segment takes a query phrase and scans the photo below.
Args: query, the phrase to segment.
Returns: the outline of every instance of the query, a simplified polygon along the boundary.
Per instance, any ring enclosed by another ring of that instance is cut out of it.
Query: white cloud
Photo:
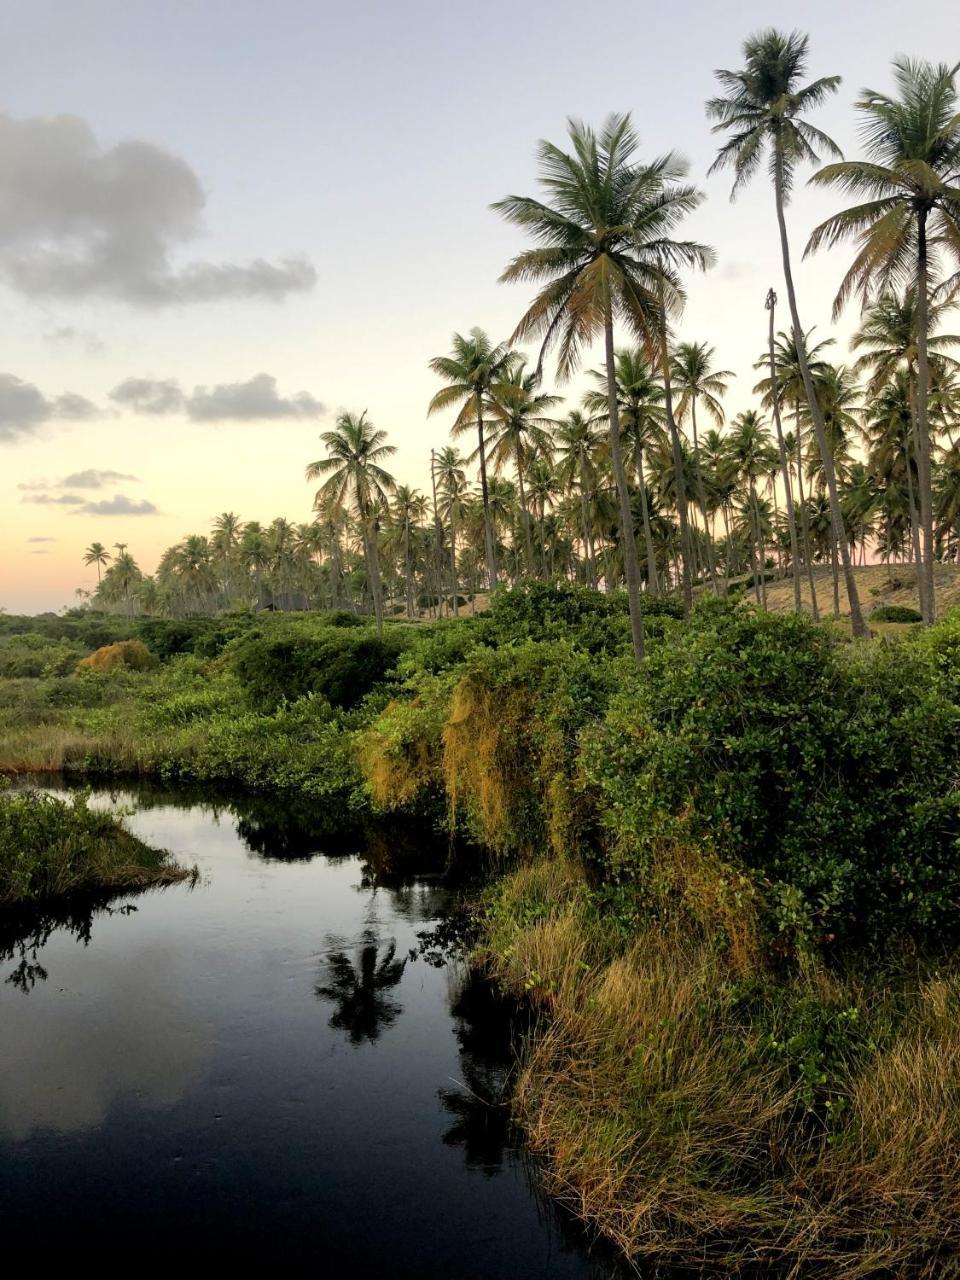
[[[92,356],[103,354],[106,349],[105,343],[93,332],[71,326],[62,326],[47,332],[43,334],[43,339],[46,343],[55,348],[62,348],[72,346],[78,347],[86,354]]]
[[[243,382],[219,384],[212,387],[198,386],[188,396],[174,379],[128,378],[110,393],[110,400],[148,415],[158,415],[182,412],[193,421],[208,422],[231,421],[257,421],[317,418],[324,414],[325,408],[310,392],[302,391],[286,397],[278,394],[276,378],[262,372]]]
[[[290,293],[310,290],[316,282],[316,272],[306,257],[294,256],[271,262],[261,259],[245,264],[198,261],[178,266],[171,257],[201,232],[205,198],[198,176],[184,159],[157,145],[131,139],[104,148],[86,122],[74,116],[16,118],[0,113],[0,279],[18,291],[35,298],[110,298],[145,307],[240,298],[282,299]]]
[[[55,486],[67,489],[74,488],[97,489],[116,482],[130,481],[137,482],[139,477],[109,469],[101,470],[89,469],[78,472],[72,473],[58,482]]]
[[[132,499],[121,493],[117,493],[113,498],[94,501],[84,502],[74,514],[82,514],[104,516],[142,516],[159,514],[158,509],[154,504],[144,499]]]
[[[73,420],[88,420],[99,416],[99,410],[87,398],[68,392],[49,400],[34,384],[22,380],[11,374],[0,372],[0,442],[8,442],[32,434],[39,425],[54,419]]]

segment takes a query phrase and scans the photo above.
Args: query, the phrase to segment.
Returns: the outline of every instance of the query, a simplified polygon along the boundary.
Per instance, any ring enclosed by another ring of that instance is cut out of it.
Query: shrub
[[[903,605],[890,604],[878,606],[871,611],[870,621],[893,623],[922,623],[922,615],[917,609]]]
[[[308,693],[319,693],[334,706],[348,708],[357,704],[382,680],[394,665],[404,645],[403,632],[391,631],[380,638],[370,627],[362,630],[331,628],[310,632],[294,630],[282,635],[253,637],[239,642],[231,651],[231,665],[251,705],[260,711],[270,711],[287,701],[294,701]]]
[[[155,669],[159,664],[159,659],[140,640],[125,640],[105,646],[77,662],[77,669],[105,673],[123,669],[142,672]]]

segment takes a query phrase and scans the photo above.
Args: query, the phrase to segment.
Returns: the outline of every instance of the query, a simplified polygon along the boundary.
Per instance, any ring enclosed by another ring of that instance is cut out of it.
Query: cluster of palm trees
[[[507,267],[500,279],[533,285],[534,296],[507,343],[495,343],[479,327],[454,336],[452,351],[429,362],[442,383],[427,412],[449,415],[454,441],[470,440],[468,453],[453,444],[431,451],[428,493],[397,484],[386,468],[394,447],[365,414],[343,413],[321,438],[327,454],[307,468],[308,479],[321,481],[311,524],[241,524],[232,514],[221,517],[210,537],[191,537],[166,553],[157,574],[134,592],[114,559],[97,589],[103,601],[150,597],[168,611],[208,610],[236,600],[285,607],[321,604],[369,609],[380,623],[386,611],[459,610],[463,597],[529,576],[574,578],[598,587],[626,586],[636,655],[644,654],[643,596],[676,590],[689,609],[695,588],[722,591],[744,574],[763,604],[769,576],[792,576],[795,606],[819,613],[813,565],[830,564],[836,613],[843,579],[854,633],[866,631],[852,567],[870,552],[915,563],[923,618],[934,618],[933,565],[960,550],[960,384],[952,351],[960,339],[941,329],[960,288],[960,118],[954,68],[897,58],[892,96],[865,89],[858,102],[864,158],[848,162],[807,116],[839,87],[836,75],[805,83],[808,37],[768,30],[746,40],[741,70],[716,72],[721,92],[706,105],[722,144],[713,167],[733,169],[735,192],[765,165],[772,181],[786,299],[786,323],[778,329],[776,291],[766,295],[766,340],[757,358],[756,405],[726,424],[723,401],[733,373],[719,368],[710,343],[677,341],[686,273],[711,266],[712,249],[681,236],[683,220],[703,199],[675,152],[644,162],[629,115],[612,115],[599,130],[571,121],[568,147],[539,144],[541,197],[509,196],[493,207],[532,241]],[[806,251],[852,239],[856,255],[837,292],[835,315],[856,295],[863,310],[847,362],[831,360],[833,340],[801,325],[785,211],[799,168],[832,157],[812,178],[858,200],[813,230]],[[575,405],[542,389],[545,360],[553,355],[558,384],[571,378],[592,346],[602,342],[603,358]],[[515,344],[539,344],[532,363]]]

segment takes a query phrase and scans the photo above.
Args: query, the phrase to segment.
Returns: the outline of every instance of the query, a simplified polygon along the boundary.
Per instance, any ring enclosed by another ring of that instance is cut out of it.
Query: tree
[[[592,512],[591,508],[597,484],[595,457],[598,443],[597,434],[590,419],[580,411],[572,410],[556,424],[554,436],[558,462],[556,477],[563,491],[579,495],[581,526],[588,585],[596,591],[597,579]]]
[[[728,380],[735,376],[730,370],[718,370],[713,367],[714,348],[705,342],[679,344],[673,354],[672,375],[679,394],[676,416],[682,423],[689,408],[693,443],[693,462],[698,502],[703,520],[708,567],[714,591],[718,590],[712,542],[708,522],[706,497],[700,458],[696,411],[698,400],[702,401],[707,412],[718,427],[724,422],[724,414],[721,401],[727,389]]]
[[[773,451],[769,432],[756,412],[748,409],[734,419],[727,443],[728,454],[738,474],[747,485],[746,513],[749,522],[752,546],[755,550],[754,563],[754,585],[758,603],[766,604],[764,523],[761,518],[756,482],[769,472]]]
[[[509,462],[513,465],[517,481],[522,529],[526,553],[527,573],[535,573],[531,531],[525,484],[525,472],[536,457],[549,458],[551,453],[550,429],[553,423],[546,412],[560,402],[560,396],[538,392],[538,375],[525,371],[525,363],[521,360],[492,384],[490,395],[491,424],[490,431],[490,459],[498,476]]]
[[[776,292],[772,288],[767,292],[766,307],[769,314],[767,359],[769,372],[770,400],[775,427],[782,480],[784,487],[791,555],[791,565],[794,594],[794,609],[798,614],[801,610],[801,598],[800,577],[801,571],[797,529],[793,499],[792,485],[780,410],[780,395],[777,377],[775,341],[775,311],[777,299]]]
[[[457,564],[457,543],[458,523],[462,522],[463,506],[467,496],[467,484],[464,460],[454,446],[445,446],[435,454],[435,474],[441,493],[442,512],[446,517],[450,530],[450,555],[454,616],[459,614],[459,578]]]
[[[515,257],[500,277],[503,282],[532,282],[543,285],[517,325],[512,341],[535,337],[541,340],[538,370],[549,350],[557,347],[557,375],[564,381],[578,365],[583,348],[603,336],[606,362],[610,450],[617,491],[634,654],[639,662],[644,654],[644,642],[639,569],[628,485],[622,456],[616,384],[614,326],[619,321],[653,354],[662,343],[662,309],[678,312],[683,296],[676,270],[682,265],[706,264],[711,255],[703,245],[672,240],[671,235],[681,218],[700,204],[701,193],[682,182],[688,166],[673,152],[644,165],[635,160],[639,143],[628,114],[610,116],[599,132],[577,120],[569,123],[570,152],[542,140],[538,154],[546,201],[513,195],[493,205],[504,217],[528,232],[538,244]]]
[[[407,485],[397,485],[393,493],[393,501],[390,509],[391,525],[390,546],[396,545],[401,551],[403,562],[406,611],[408,619],[414,618],[415,590],[413,559],[413,545],[416,533],[421,527],[427,511],[426,497]]]
[[[101,583],[101,569],[109,563],[110,557],[102,543],[95,541],[85,551],[83,557],[83,563],[88,566],[95,564],[97,568],[98,576],[98,589]]]
[[[791,261],[785,211],[797,165],[803,161],[819,161],[819,148],[840,156],[834,141],[803,118],[802,113],[821,104],[839,86],[839,76],[822,77],[806,85],[800,84],[807,64],[808,37],[796,31],[788,35],[771,29],[747,38],[743,47],[745,66],[741,71],[718,70],[715,74],[726,93],[707,102],[707,115],[717,121],[712,132],[729,134],[711,168],[711,172],[729,166],[735,171],[734,195],[757,171],[765,153],[769,152],[785,284],[804,388],[827,485],[833,533],[841,555],[854,635],[867,635],[844,529],[836,478],[825,434],[824,421],[806,359]]]
[[[452,435],[458,436],[475,426],[478,437],[477,455],[479,464],[484,520],[484,542],[489,590],[496,588],[497,578],[496,550],[490,511],[489,488],[486,464],[486,448],[484,415],[491,386],[498,380],[508,375],[521,358],[505,344],[494,345],[482,329],[475,327],[465,336],[454,332],[452,355],[432,358],[429,363],[431,370],[449,384],[433,396],[428,408],[428,415],[458,405],[459,412],[452,429]]]
[[[378,630],[383,630],[383,606],[376,527],[379,505],[387,501],[387,496],[394,484],[393,478],[380,464],[396,450],[388,444],[386,431],[374,427],[365,411],[358,416],[345,412],[338,415],[334,429],[321,434],[321,440],[327,449],[327,457],[306,466],[306,479],[313,480],[325,477],[316,499],[330,497],[340,505],[348,496],[352,501],[361,532],[365,562]]]
[[[831,163],[814,175],[814,181],[864,200],[826,219],[810,236],[807,252],[853,239],[858,252],[839,287],[833,310],[836,317],[852,294],[858,292],[864,305],[875,295],[911,282],[916,292],[917,391],[916,400],[916,431],[919,479],[920,519],[923,533],[921,611],[927,624],[935,620],[933,500],[928,404],[930,384],[928,349],[931,268],[937,268],[938,255],[960,260],[960,119],[954,67],[898,57],[893,63],[896,97],[865,88],[856,106],[862,116],[861,134],[866,160]],[[950,293],[960,284],[960,272],[948,284]]]

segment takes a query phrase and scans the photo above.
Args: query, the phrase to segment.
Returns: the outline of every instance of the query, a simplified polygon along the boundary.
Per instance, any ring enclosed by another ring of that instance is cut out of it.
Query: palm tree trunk
[[[640,592],[640,578],[629,493],[621,448],[619,412],[617,394],[612,316],[608,297],[605,320],[605,347],[608,399],[609,432],[612,463],[619,501],[623,558],[634,654],[638,663],[644,659],[644,628]]]
[[[719,595],[719,591],[714,554],[707,512],[707,507],[699,449],[696,418],[696,393],[691,396],[691,420],[694,454],[694,465],[700,510],[703,518],[705,544],[708,570],[714,595]]]
[[[589,508],[586,492],[583,486],[581,470],[580,498],[581,504],[581,513],[584,537],[584,545],[587,570],[588,585],[593,590],[597,589],[596,571],[593,553],[592,540],[590,531]]]
[[[864,638],[868,633],[863,617],[855,578],[845,537],[833,459],[826,437],[824,420],[816,394],[806,356],[804,333],[800,322],[791,265],[784,209],[783,159],[779,138],[776,142],[775,163],[775,198],[785,280],[798,360],[805,393],[808,403],[829,497],[833,538],[840,550],[850,610],[852,629],[855,636]]]
[[[363,545],[369,583],[373,602],[375,619],[378,633],[382,633],[383,625],[383,606],[378,554],[375,539],[375,531],[368,527],[367,518],[361,517],[363,528]]]
[[[451,499],[450,512],[451,538],[451,570],[453,590],[453,608],[454,616],[458,616],[459,610],[458,598],[459,590],[456,556],[456,525],[455,502]]]
[[[662,375],[664,387],[666,416],[671,440],[680,534],[680,550],[682,561],[682,571],[681,575],[684,616],[689,617],[692,607],[692,589],[690,555],[691,547],[682,452],[679,434],[673,412],[672,387],[670,371],[665,301],[661,285],[660,292],[660,335]]]
[[[782,426],[776,370],[774,338],[776,293],[771,289],[767,296],[767,306],[769,311],[768,354],[771,394],[780,465],[785,492],[785,500],[790,540],[795,609],[796,614],[801,612],[800,559],[791,481]]]
[[[795,405],[795,420],[797,444],[798,488],[801,516],[801,528],[804,554],[811,597],[811,613],[814,621],[819,623],[820,615],[815,584],[808,515],[803,487],[803,448],[799,399]]]
[[[643,465],[643,446],[638,438],[635,443],[635,467],[641,503],[641,509],[647,565],[648,579],[647,589],[654,595],[659,595],[659,586],[656,553],[653,540]]]
[[[527,572],[530,576],[534,576],[534,560],[530,517],[526,502],[521,452],[518,443],[515,453],[515,467],[517,476],[521,518],[523,527],[527,568]]]
[[[477,392],[478,453],[484,521],[484,539],[486,563],[489,591],[495,590],[497,583],[497,571],[496,552],[490,511],[486,461],[482,401],[482,394]]]
[[[931,455],[928,414],[929,376],[927,343],[929,322],[928,305],[928,273],[927,216],[926,210],[920,209],[917,220],[917,336],[918,354],[917,401],[918,479],[920,516],[923,538],[922,556],[918,576],[922,580],[921,609],[924,622],[929,625],[935,621],[936,612],[934,573],[933,504],[932,498]]]

